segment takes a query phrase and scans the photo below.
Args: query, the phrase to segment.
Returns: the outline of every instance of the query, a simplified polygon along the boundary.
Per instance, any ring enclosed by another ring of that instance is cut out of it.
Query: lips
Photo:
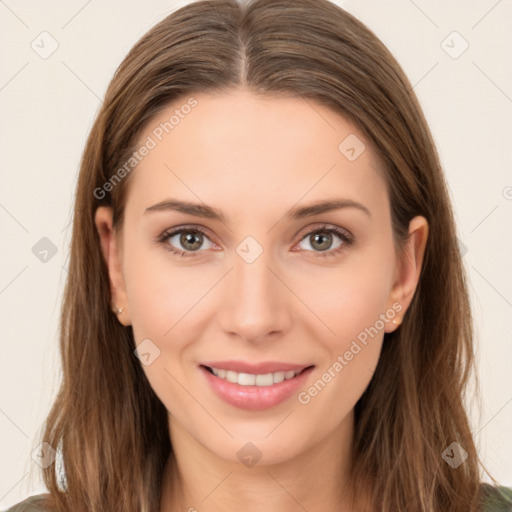
[[[214,393],[229,404],[242,409],[255,411],[267,409],[277,405],[287,399],[302,386],[315,365],[302,365],[278,362],[249,363],[237,361],[210,361],[199,365],[202,372]]]

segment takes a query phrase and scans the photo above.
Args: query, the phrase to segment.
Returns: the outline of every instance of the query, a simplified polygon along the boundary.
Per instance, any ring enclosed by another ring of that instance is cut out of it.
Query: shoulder
[[[481,483],[481,491],[484,499],[482,512],[512,512],[512,488],[502,486],[496,487],[486,483]]]
[[[29,497],[7,509],[6,512],[42,512],[47,510],[46,506],[45,506],[50,496],[47,492],[43,494],[40,494]]]

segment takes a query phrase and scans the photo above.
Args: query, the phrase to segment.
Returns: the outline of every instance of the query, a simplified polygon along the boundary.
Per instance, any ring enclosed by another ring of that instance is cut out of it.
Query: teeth
[[[240,373],[228,370],[228,371],[221,369],[211,368],[213,374],[220,378],[227,380],[229,382],[245,386],[250,386],[254,385],[259,386],[270,386],[292,378],[299,374],[301,371],[280,371],[272,373],[254,375],[256,374]]]

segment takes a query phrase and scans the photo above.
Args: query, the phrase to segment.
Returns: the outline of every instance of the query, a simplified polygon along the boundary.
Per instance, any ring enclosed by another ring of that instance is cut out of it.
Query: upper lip
[[[270,361],[257,363],[253,363],[242,361],[235,361],[231,360],[229,361],[211,361],[200,363],[204,366],[212,368],[228,370],[234,371],[238,373],[259,374],[264,374],[273,373],[281,371],[301,371],[312,365],[296,364],[274,361]]]

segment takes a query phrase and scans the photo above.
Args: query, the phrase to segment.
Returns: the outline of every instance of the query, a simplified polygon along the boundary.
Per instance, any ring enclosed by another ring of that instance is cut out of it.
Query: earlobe
[[[102,254],[108,269],[112,301],[111,308],[121,324],[126,326],[130,324],[130,320],[126,290],[123,273],[122,274],[121,253],[119,245],[119,240],[113,228],[113,211],[111,207],[99,206],[95,213],[95,224],[99,235]]]
[[[423,263],[426,245],[428,237],[428,221],[422,216],[417,216],[410,221],[409,228],[409,237],[401,259],[397,264],[396,278],[390,296],[390,304],[400,303],[401,307],[400,311],[392,322],[393,328],[385,332],[390,332],[399,326],[414,296],[419,280]]]

